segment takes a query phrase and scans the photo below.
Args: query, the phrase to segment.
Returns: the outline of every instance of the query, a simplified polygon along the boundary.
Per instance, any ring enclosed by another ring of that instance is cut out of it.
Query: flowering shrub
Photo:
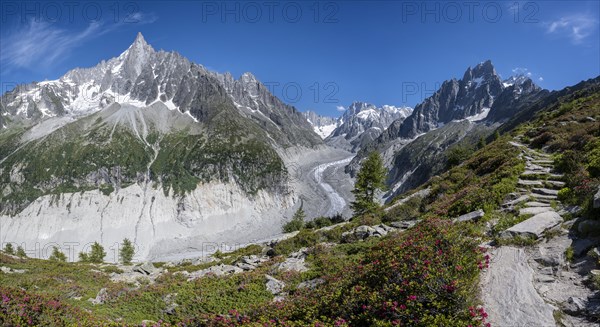
[[[98,326],[109,326],[109,322],[103,322],[95,318],[91,314],[65,304],[55,298],[29,293],[23,290],[0,287],[0,320],[3,326],[62,326],[71,325]]]
[[[208,325],[234,326],[260,322],[268,326],[484,326],[487,313],[481,308],[475,309],[474,297],[476,293],[479,271],[489,263],[489,257],[484,256],[482,251],[471,238],[464,237],[461,230],[448,221],[433,219],[418,225],[410,233],[398,234],[369,249],[361,262],[347,265],[335,273],[325,276],[326,283],[314,290],[299,289],[285,301],[259,307],[245,315],[215,316]]]

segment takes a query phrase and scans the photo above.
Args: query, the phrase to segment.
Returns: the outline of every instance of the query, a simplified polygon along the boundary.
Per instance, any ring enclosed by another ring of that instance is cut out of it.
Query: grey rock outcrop
[[[88,299],[88,301],[92,303],[94,305],[100,305],[105,303],[108,299],[108,293],[106,288],[102,288],[98,293],[96,297]]]
[[[458,223],[458,222],[477,221],[481,218],[485,216],[485,212],[481,209],[479,209],[479,210],[468,213],[453,219],[453,222]]]
[[[533,237],[537,239],[542,236],[545,231],[560,224],[563,220],[557,213],[553,211],[541,213],[509,228],[501,233],[499,237],[506,238],[511,238],[516,236],[521,237]]]
[[[265,285],[268,291],[272,293],[274,295],[279,295],[283,293],[283,290],[285,286],[285,283],[269,275],[265,275],[266,280],[266,284]]]
[[[140,265],[133,268],[133,271],[142,274],[146,275],[150,275],[156,272],[157,272],[157,268],[155,268],[153,264],[149,262],[144,262],[144,263]]]

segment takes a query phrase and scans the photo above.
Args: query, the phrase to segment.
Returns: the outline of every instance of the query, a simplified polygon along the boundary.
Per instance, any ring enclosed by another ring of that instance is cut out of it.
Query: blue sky
[[[516,72],[528,73],[541,87],[557,89],[600,75],[600,8],[598,1],[503,1],[474,3],[470,1],[389,2],[365,1],[339,2],[329,1],[277,2],[218,2],[214,1],[76,2],[12,2],[3,0],[1,4],[0,49],[0,78],[3,92],[16,84],[58,78],[71,68],[95,66],[101,60],[117,56],[130,45],[139,30],[154,48],[178,52],[195,62],[220,72],[230,71],[236,77],[249,70],[271,88],[274,94],[302,111],[310,109],[326,115],[339,115],[339,110],[356,100],[382,105],[415,105],[430,94],[446,79],[462,77],[465,69],[489,58],[504,79]]]

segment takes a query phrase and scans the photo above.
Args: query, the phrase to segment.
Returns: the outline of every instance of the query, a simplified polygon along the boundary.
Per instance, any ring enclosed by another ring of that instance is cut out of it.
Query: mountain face
[[[310,147],[322,143],[316,134],[309,132],[312,128],[294,108],[283,103],[269,92],[252,74],[246,73],[236,80],[229,74],[221,74],[207,71],[203,66],[193,63],[175,52],[155,51],[139,33],[133,44],[121,56],[103,62],[92,68],[72,70],[58,80],[37,83],[21,86],[3,96],[2,101],[5,105],[4,112],[14,120],[28,119],[35,121],[44,118],[62,116],[77,117],[94,112],[115,102],[137,106],[147,106],[157,103],[164,103],[169,109],[188,114],[200,122],[209,122],[216,113],[217,104],[227,103],[228,107],[232,102],[244,117],[252,119],[264,129],[282,146],[302,145]]]
[[[327,144],[336,147],[344,148],[353,152],[360,148],[363,144],[367,144],[375,139],[385,131],[392,122],[400,120],[401,121],[412,113],[412,108],[406,107],[397,107],[386,105],[377,108],[375,105],[362,102],[353,102],[338,120],[338,127],[333,130],[326,140]]]
[[[327,138],[340,124],[340,119],[332,117],[322,116],[312,111],[307,111],[303,113],[304,117],[313,127],[315,132],[323,139]]]
[[[515,76],[503,81],[497,73],[489,60],[472,67],[467,68],[461,80],[453,79],[445,81],[435,93],[416,106],[411,115],[404,119],[397,119],[378,137],[371,142],[363,144],[352,162],[346,167],[346,171],[352,174],[356,173],[362,159],[372,151],[378,151],[383,154],[384,161],[389,169],[388,184],[399,193],[418,185],[444,168],[445,150],[466,138],[475,143],[479,137],[484,137],[502,122],[517,114],[520,109],[528,106],[547,94],[525,76]],[[416,142],[421,138],[431,140],[428,142]],[[423,153],[423,146],[428,150]],[[411,176],[417,173],[421,176]],[[473,125],[480,125],[477,129]],[[424,158],[416,161],[415,158]]]
[[[295,108],[284,103],[279,99],[270,93],[267,88],[252,75],[253,74],[246,72],[236,81],[230,73],[221,74],[217,73],[212,73],[225,89],[228,95],[233,99],[234,103],[239,110],[259,123],[273,138],[287,140],[289,145],[300,145],[310,147],[319,144],[322,142],[318,136],[313,133],[307,133],[307,130],[312,130],[312,125],[308,123],[302,113],[298,112]]]
[[[142,257],[160,252],[194,248],[201,242],[215,240],[237,242],[279,233],[282,218],[294,207],[298,197],[295,192],[301,183],[290,179],[288,152],[300,157],[306,151],[313,151],[324,143],[301,114],[272,95],[255,77],[248,73],[236,80],[230,75],[211,72],[174,52],[155,51],[139,33],[133,44],[119,56],[89,68],[76,68],[57,80],[22,85],[3,95],[0,102],[0,193],[0,237],[2,241],[31,242],[66,242],[78,234],[78,242],[99,241],[107,246],[126,237],[138,242]]]
[[[401,123],[397,121],[393,123],[383,137],[388,139],[399,138],[409,139],[436,128],[441,124],[445,124],[454,120],[458,120],[488,112],[492,106],[495,98],[503,91],[502,82],[490,61],[476,65],[473,69],[469,67],[465,72],[462,79],[458,80],[454,79],[448,80],[443,83],[438,91],[415,107],[414,113]]]

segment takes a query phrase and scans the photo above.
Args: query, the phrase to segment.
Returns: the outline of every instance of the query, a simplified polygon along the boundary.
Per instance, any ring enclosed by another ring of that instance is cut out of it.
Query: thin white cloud
[[[576,14],[562,17],[554,21],[544,23],[544,25],[548,34],[567,36],[574,44],[583,44],[591,35],[597,34],[599,22],[598,18],[587,14]]]
[[[528,68],[521,67],[517,67],[512,69],[513,75],[517,76],[521,76],[521,75],[529,77],[532,77],[532,72],[530,72]]]
[[[544,81],[544,78],[535,73],[531,72],[528,68],[524,67],[517,67],[512,69],[512,76],[525,76],[533,80],[538,80],[536,81],[540,82]]]
[[[2,35],[0,54],[0,61],[5,71],[17,68],[26,68],[31,69],[46,68],[68,57],[72,50],[82,45],[86,42],[125,26],[135,24],[147,24],[156,21],[156,16],[152,14],[137,13],[129,17],[130,22],[123,22],[108,24],[93,22],[86,27],[78,30],[62,28],[57,25],[43,21],[29,20],[24,27],[14,33],[7,35]]]
[[[347,109],[343,106],[340,105],[336,106],[336,110],[340,112],[342,112],[346,110]]]

